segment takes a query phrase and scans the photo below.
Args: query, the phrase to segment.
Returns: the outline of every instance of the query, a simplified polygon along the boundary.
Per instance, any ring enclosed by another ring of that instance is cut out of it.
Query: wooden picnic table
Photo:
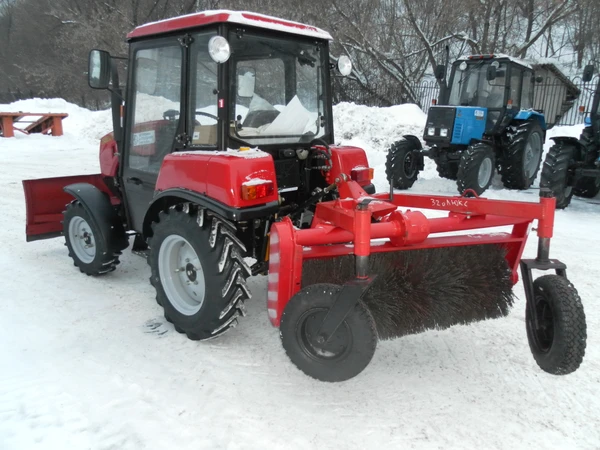
[[[25,134],[37,133],[50,134],[53,136],[63,136],[62,119],[69,116],[65,113],[36,113],[14,112],[0,112],[0,128],[3,137],[14,137],[14,130],[19,131]],[[24,124],[29,124],[23,129],[13,127],[15,123]],[[33,117],[33,120],[27,121],[21,119]]]

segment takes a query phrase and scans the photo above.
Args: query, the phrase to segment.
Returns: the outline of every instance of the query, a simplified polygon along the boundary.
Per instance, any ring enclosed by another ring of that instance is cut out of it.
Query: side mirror
[[[88,74],[88,83],[91,88],[96,89],[106,89],[109,87],[111,76],[111,58],[109,52],[94,49],[90,51],[89,57]]]
[[[250,98],[254,95],[255,85],[255,70],[251,68],[245,67],[238,69],[237,78],[237,96],[241,98]]]
[[[594,69],[594,65],[586,65],[584,69],[582,77],[582,81],[587,83],[591,81],[593,77]]]
[[[497,70],[495,66],[493,65],[489,65],[487,71],[487,81],[492,81],[496,79],[497,77]]]
[[[434,71],[435,78],[438,80],[443,80],[445,77],[446,73],[446,69],[445,65],[443,65],[439,64],[441,65],[437,65]]]

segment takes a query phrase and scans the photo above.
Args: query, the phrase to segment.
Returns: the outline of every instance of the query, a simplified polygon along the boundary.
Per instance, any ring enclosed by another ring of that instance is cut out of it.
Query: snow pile
[[[403,135],[410,134],[422,137],[426,119],[426,115],[417,105],[411,104],[398,105],[390,107],[371,107],[349,103],[342,103],[333,106],[335,140],[335,144],[352,145],[364,149],[367,153],[370,166],[375,169],[375,185],[378,191],[385,191],[389,190],[385,176],[385,163],[386,155],[392,143],[400,139]],[[431,178],[433,168],[433,174],[437,175],[434,164],[426,162],[426,169],[420,177]]]
[[[97,142],[103,136],[112,131],[112,120],[110,110],[96,111],[91,111],[68,102],[63,99],[43,99],[36,98],[17,101],[10,104],[0,104],[0,112],[55,113],[66,113],[70,116],[63,120],[63,129],[65,136],[88,140]],[[17,132],[15,136],[22,136],[22,134]]]

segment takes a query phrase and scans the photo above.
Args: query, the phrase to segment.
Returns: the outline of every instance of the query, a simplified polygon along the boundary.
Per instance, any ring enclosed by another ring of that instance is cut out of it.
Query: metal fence
[[[582,106],[585,113],[591,110],[594,94],[600,75],[596,75],[591,82],[584,83],[579,76],[569,79],[581,92],[577,98],[570,98],[566,91],[565,83],[558,81],[537,83],[534,88],[534,104],[536,108],[545,112],[548,126],[562,126],[583,123],[586,115],[579,110]],[[412,88],[418,93],[419,105],[426,114],[434,99],[439,97],[439,87],[435,81],[425,81]]]

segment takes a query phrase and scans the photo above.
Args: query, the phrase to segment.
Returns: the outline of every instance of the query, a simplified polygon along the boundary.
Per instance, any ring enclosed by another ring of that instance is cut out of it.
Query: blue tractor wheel
[[[481,195],[490,185],[495,171],[495,155],[493,150],[489,145],[482,143],[478,143],[471,146],[466,150],[462,152],[462,154],[457,174],[457,183],[458,191],[462,194],[468,190],[474,191],[477,195]]]
[[[527,189],[532,185],[536,178],[540,165],[543,151],[544,137],[544,132],[539,122],[535,119],[517,123],[509,127],[506,133],[507,141],[507,146],[504,150],[501,161],[500,170],[504,186],[509,189],[517,189],[522,190]]]
[[[391,146],[386,158],[386,174],[388,182],[392,184],[394,189],[409,189],[417,179],[420,171],[423,167],[423,157],[420,152],[422,148],[420,141],[415,136],[404,136],[401,140],[394,142]]]

